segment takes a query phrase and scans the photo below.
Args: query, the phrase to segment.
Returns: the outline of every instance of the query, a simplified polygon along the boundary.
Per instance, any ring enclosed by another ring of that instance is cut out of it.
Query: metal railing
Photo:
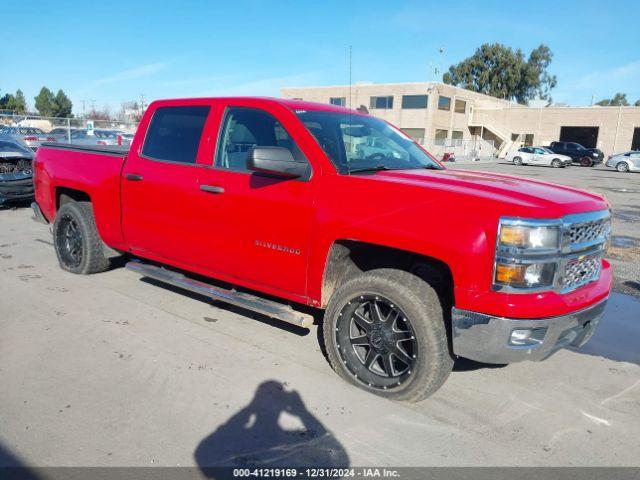
[[[463,160],[486,160],[494,157],[496,153],[496,149],[493,141],[481,139],[473,139],[469,140],[459,139],[424,139],[420,142],[428,151],[439,159],[443,157],[445,153],[452,154],[458,159]]]

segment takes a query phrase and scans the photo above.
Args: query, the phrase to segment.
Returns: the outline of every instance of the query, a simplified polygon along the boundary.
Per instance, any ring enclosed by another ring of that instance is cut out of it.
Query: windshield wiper
[[[350,169],[348,171],[349,174],[353,173],[368,172],[372,172],[390,170],[392,169],[384,165],[377,165],[375,166],[366,167]]]

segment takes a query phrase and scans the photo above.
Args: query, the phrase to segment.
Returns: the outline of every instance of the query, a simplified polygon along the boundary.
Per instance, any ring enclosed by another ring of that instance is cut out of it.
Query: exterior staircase
[[[522,134],[518,134],[515,140],[513,139],[509,128],[484,114],[476,108],[470,117],[469,124],[470,127],[481,127],[493,133],[502,142],[496,152],[496,156],[499,158],[505,158],[509,152],[522,146]]]

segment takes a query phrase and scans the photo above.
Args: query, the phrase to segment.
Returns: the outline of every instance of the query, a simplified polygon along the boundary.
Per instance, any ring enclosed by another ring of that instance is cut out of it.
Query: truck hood
[[[410,186],[449,191],[456,195],[472,196],[510,206],[514,216],[519,214],[516,210],[525,209],[530,217],[532,209],[538,209],[537,216],[550,218],[574,213],[607,209],[608,205],[605,198],[601,195],[570,187],[534,180],[530,180],[515,176],[476,171],[446,169],[444,170],[406,170],[382,171],[370,176],[372,180],[387,182],[402,183]]]

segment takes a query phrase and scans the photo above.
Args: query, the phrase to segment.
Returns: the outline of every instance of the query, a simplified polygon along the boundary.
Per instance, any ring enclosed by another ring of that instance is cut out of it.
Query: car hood
[[[524,215],[531,215],[531,209],[537,209],[540,217],[555,217],[573,213],[600,210],[609,208],[605,198],[601,195],[565,186],[534,180],[530,180],[515,176],[476,171],[446,169],[442,170],[406,170],[384,171],[368,176],[375,181],[402,183],[411,186],[449,191],[456,195],[472,196],[502,204],[516,216],[521,210]]]

